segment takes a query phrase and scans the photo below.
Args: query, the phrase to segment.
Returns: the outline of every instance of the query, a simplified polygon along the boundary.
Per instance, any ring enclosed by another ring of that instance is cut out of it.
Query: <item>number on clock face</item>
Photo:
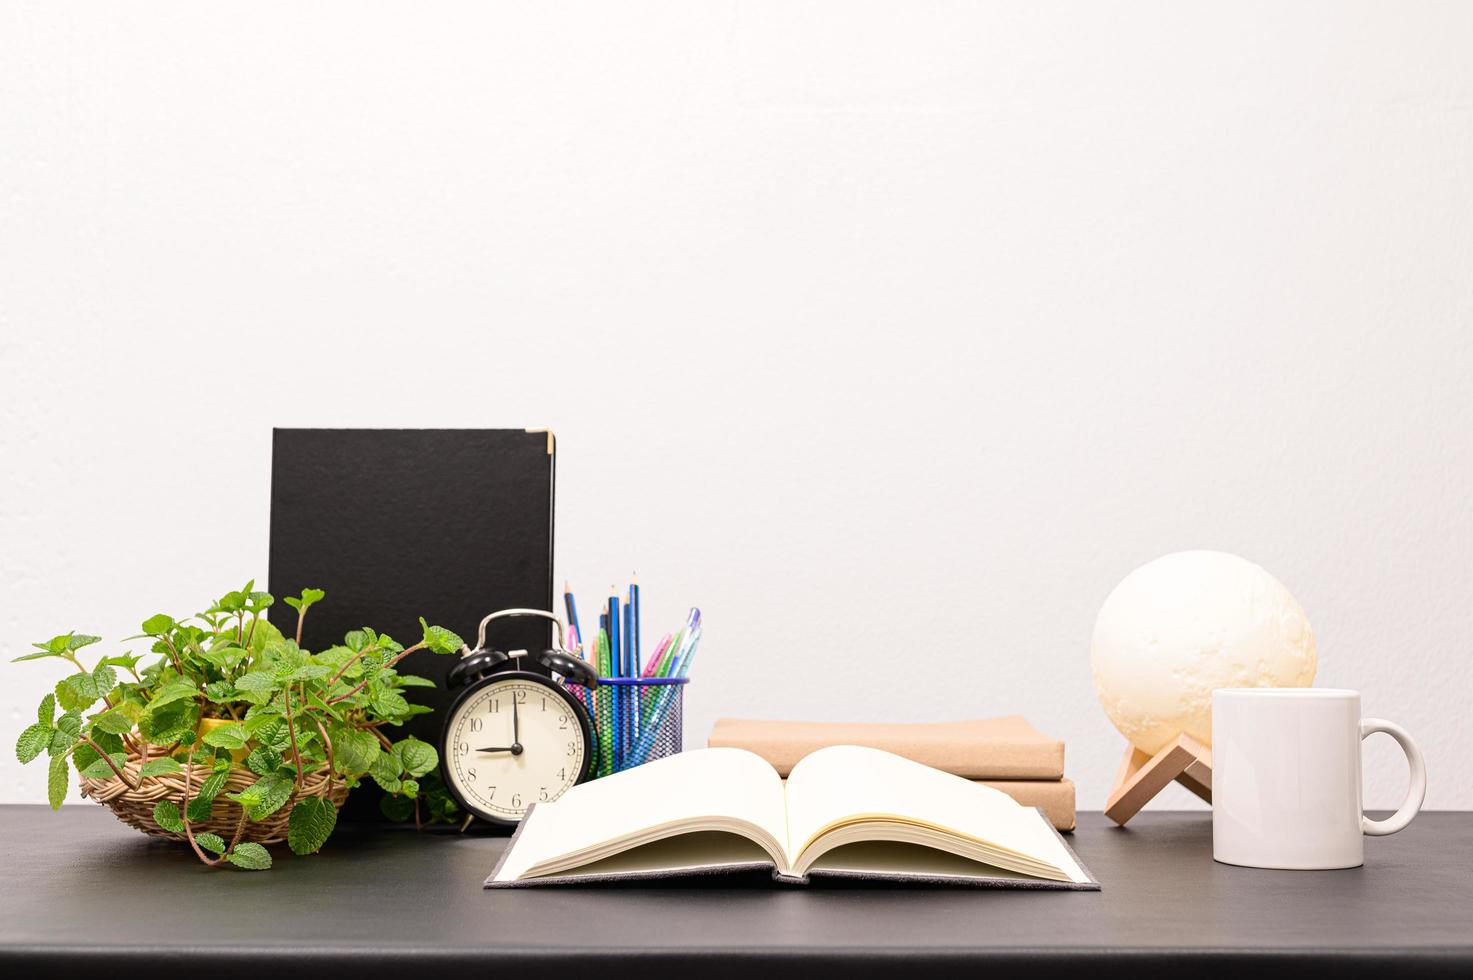
[[[520,820],[530,804],[556,800],[576,782],[586,763],[584,740],[573,708],[558,695],[537,682],[513,678],[483,685],[463,701],[452,716],[445,742],[448,755],[446,773],[465,802],[483,815],[513,821]]]

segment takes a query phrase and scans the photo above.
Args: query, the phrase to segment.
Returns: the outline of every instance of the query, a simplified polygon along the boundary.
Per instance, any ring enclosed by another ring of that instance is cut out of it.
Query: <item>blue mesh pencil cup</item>
[[[683,693],[689,677],[641,677],[637,678],[599,678],[594,693],[594,725],[598,748],[597,776],[602,776],[621,771],[681,752],[683,747]],[[616,713],[620,720],[616,727]]]

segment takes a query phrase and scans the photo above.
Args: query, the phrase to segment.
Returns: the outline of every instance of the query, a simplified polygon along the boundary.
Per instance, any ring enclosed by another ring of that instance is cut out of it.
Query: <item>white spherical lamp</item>
[[[1092,638],[1091,657],[1096,694],[1113,724],[1138,749],[1152,755],[1183,733],[1210,745],[1212,690],[1227,687],[1299,687],[1311,685],[1318,667],[1315,639],[1303,609],[1279,581],[1261,567],[1235,555],[1211,551],[1188,551],[1163,556],[1131,572],[1109,595],[1099,613]]]

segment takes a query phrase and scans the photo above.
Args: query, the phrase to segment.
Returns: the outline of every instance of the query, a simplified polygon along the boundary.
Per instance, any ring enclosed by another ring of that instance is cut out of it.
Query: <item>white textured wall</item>
[[[0,644],[6,657],[69,627],[121,637],[154,610],[182,611],[266,568],[271,426],[548,425],[560,433],[558,562],[587,598],[636,567],[647,588],[649,630],[700,602],[709,625],[687,723],[694,742],[720,713],[911,720],[1022,712],[1066,740],[1083,807],[1100,807],[1121,746],[1091,694],[1087,644],[1096,608],[1120,576],[1159,553],[1193,546],[1234,550],[1274,570],[1306,607],[1321,639],[1321,683],[1362,688],[1367,712],[1403,721],[1426,747],[1433,807],[1473,807],[1469,610],[1473,597],[1473,7],[1464,4],[724,2],[390,5],[290,2],[246,4],[4,3],[0,8]],[[7,741],[26,723],[54,668],[6,664],[1,699]],[[1370,746],[1369,802],[1399,798],[1404,771],[1390,743]],[[0,801],[44,799],[44,772],[5,751]]]

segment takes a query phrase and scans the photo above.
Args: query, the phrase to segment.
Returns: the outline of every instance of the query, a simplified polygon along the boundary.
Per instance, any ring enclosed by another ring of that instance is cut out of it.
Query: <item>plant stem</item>
[[[223,856],[212,859],[207,856],[194,838],[187,811],[190,800],[194,747],[191,746],[184,768],[185,780],[183,796],[180,806],[180,812],[187,839],[199,859],[207,866],[213,867],[219,864],[224,860]],[[242,804],[242,822],[246,812]]]
[[[259,611],[253,615],[250,628],[246,635],[244,646],[248,649],[252,641],[254,632],[256,625],[260,618]]]
[[[298,610],[298,621],[295,636],[295,641],[300,648],[304,621],[308,606],[304,603]]]
[[[332,744],[326,729],[321,721],[314,716],[310,716],[317,727],[324,743],[327,769],[330,774],[334,767],[334,756]]]
[[[177,672],[183,677],[185,673],[181,660],[177,651],[167,636],[161,636],[160,638],[164,643],[170,655]]]
[[[383,669],[391,668],[401,661],[411,653],[424,648],[426,644],[422,642],[406,649],[383,665]],[[328,701],[329,706],[357,694],[369,681],[372,677],[366,677],[356,687],[342,695]]]
[[[327,683],[326,689],[331,690],[332,685],[338,681],[349,667],[366,655],[376,649],[376,644],[371,644],[366,646],[343,664]]]
[[[294,792],[300,789],[304,778],[301,758],[296,737],[291,701],[291,685],[288,684],[284,696],[289,734],[293,758],[296,770],[296,780],[294,788]]]
[[[114,772],[120,780],[131,789],[138,790],[139,783],[129,779],[125,772],[121,769],[99,745],[87,735],[81,735],[82,740],[92,747]]]

